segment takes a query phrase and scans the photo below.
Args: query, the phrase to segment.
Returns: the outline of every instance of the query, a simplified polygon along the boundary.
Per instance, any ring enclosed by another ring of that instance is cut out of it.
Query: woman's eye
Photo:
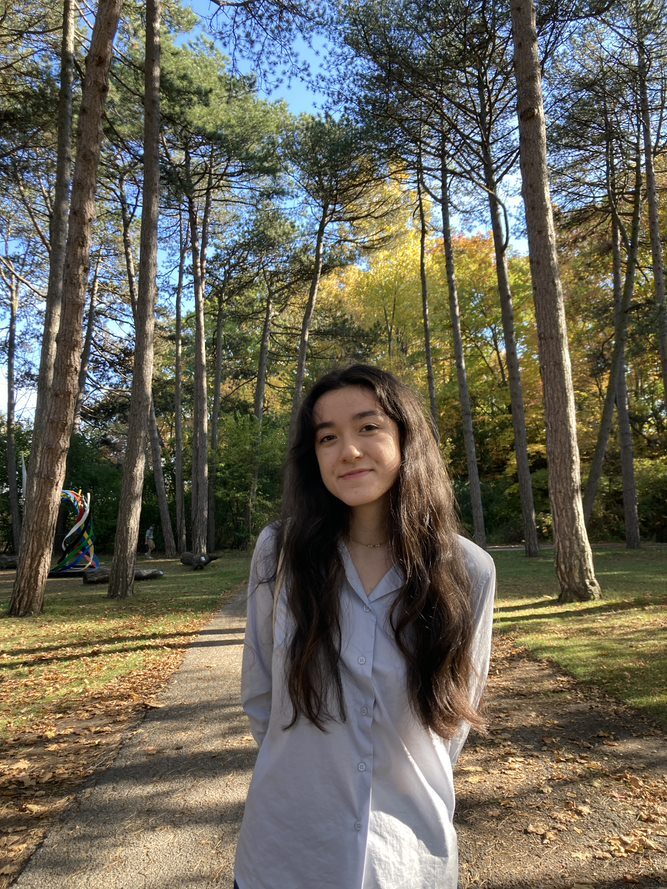
[[[318,443],[321,444],[325,444],[330,442],[334,440],[335,436],[332,434],[328,434],[321,437],[320,438]]]
[[[379,428],[376,424],[367,424],[362,427],[362,431],[366,432],[370,432],[375,431]]]

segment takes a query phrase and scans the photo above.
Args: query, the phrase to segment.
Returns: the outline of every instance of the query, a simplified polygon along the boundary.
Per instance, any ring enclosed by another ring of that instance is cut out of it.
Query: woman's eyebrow
[[[380,419],[384,418],[384,414],[380,411],[376,409],[369,410],[360,412],[352,416],[352,420],[355,421],[370,417],[374,417]],[[315,433],[325,428],[331,428],[335,426],[334,421],[324,421],[316,424],[313,428]]]

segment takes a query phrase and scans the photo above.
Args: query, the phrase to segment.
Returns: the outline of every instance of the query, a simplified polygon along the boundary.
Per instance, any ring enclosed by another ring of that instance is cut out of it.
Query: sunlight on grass
[[[187,645],[220,607],[231,591],[247,578],[250,553],[227,553],[204,571],[193,572],[174,561],[164,560],[155,564],[166,572],[162,579],[135,584],[135,597],[125,600],[108,600],[106,586],[88,587],[75,578],[48,580],[44,614],[35,617],[17,619],[6,616],[14,574],[0,575],[0,675],[0,737],[28,728],[40,721],[75,710],[109,687],[150,668]]]
[[[595,548],[596,574],[603,590],[603,600],[557,605],[558,587],[550,554],[543,554],[537,559],[527,559],[518,551],[492,552],[498,570],[498,599],[496,605],[496,628],[502,632],[510,632],[518,644],[537,657],[553,661],[577,679],[596,686],[632,706],[667,729],[667,546],[655,545],[636,551],[613,548]]]

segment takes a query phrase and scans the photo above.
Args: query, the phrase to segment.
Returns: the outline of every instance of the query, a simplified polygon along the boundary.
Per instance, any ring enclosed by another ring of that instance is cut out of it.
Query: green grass
[[[226,595],[247,578],[250,554],[229,552],[202,571],[193,572],[175,561],[157,561],[140,566],[162,568],[166,575],[158,580],[135,583],[135,596],[124,601],[107,599],[107,587],[83,585],[81,579],[50,579],[47,583],[44,612],[37,617],[13,618],[6,617],[15,572],[0,573],[0,738],[31,729],[59,715],[76,712],[102,696],[131,695],[141,688],[141,679],[158,678],[176,662],[182,649],[221,605]]]
[[[518,644],[537,657],[553,661],[577,679],[596,686],[635,708],[667,730],[667,546],[655,545],[634,552],[618,547],[594,547],[596,574],[603,591],[603,599],[591,602],[557,605],[558,586],[554,571],[552,552],[546,552],[536,559],[526,559],[520,551],[492,551],[498,572],[498,598],[496,606],[496,626],[499,631],[512,633]]]

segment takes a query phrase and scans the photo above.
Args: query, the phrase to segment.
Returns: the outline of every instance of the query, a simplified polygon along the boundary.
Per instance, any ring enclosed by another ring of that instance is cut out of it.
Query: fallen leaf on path
[[[587,805],[581,804],[577,804],[573,806],[573,811],[580,815],[588,816],[591,812],[591,807]]]

